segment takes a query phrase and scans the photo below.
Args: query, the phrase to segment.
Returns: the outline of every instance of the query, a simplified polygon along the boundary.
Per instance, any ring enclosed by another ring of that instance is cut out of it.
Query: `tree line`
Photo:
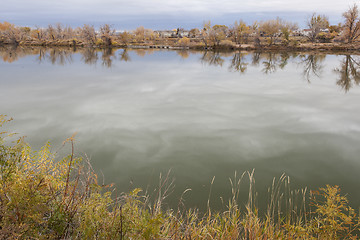
[[[259,67],[262,72],[266,74],[271,74],[279,70],[285,69],[289,61],[295,61],[303,70],[302,74],[305,80],[310,84],[314,78],[319,77],[324,67],[324,62],[327,54],[306,54],[295,52],[290,53],[285,51],[279,52],[259,52],[225,51],[207,51],[177,50],[176,53],[182,58],[188,58],[190,54],[200,54],[199,60],[204,64],[214,66],[224,67],[228,59],[229,61],[228,70],[232,72],[238,72],[242,74],[246,72],[249,66]],[[29,55],[34,55],[39,63],[48,62],[55,65],[60,65],[71,64],[73,61],[72,55],[76,53],[81,55],[81,61],[86,64],[91,65],[99,63],[104,67],[111,68],[114,61],[120,61],[127,62],[132,60],[131,55],[135,54],[141,57],[155,52],[155,49],[129,49],[125,48],[118,51],[112,48],[80,48],[76,49],[59,47],[55,48],[33,47],[15,47],[11,45],[10,46],[0,47],[0,60],[11,63]],[[360,85],[360,58],[354,55],[345,54],[338,67],[334,68],[333,71],[338,77],[337,84],[347,93],[352,87]]]
[[[360,19],[358,6],[355,4],[343,13],[344,22],[334,25],[330,25],[327,16],[314,13],[307,20],[307,29],[299,30],[298,24],[278,18],[261,22],[256,21],[251,24],[248,24],[242,20],[236,21],[230,26],[216,24],[212,25],[210,21],[206,21],[201,28],[194,28],[188,31],[180,28],[169,31],[155,31],[141,26],[131,31],[124,31],[118,32],[109,24],[105,24],[96,29],[91,25],[85,24],[81,27],[74,28],[70,26],[65,26],[61,23],[51,24],[44,28],[40,27],[36,27],[32,28],[28,27],[16,26],[8,22],[0,23],[0,44],[46,45],[101,46],[153,45],[163,44],[182,47],[197,47],[206,48],[227,47],[231,48],[240,46],[246,44],[251,44],[255,46],[270,45],[295,46],[302,43],[313,43],[318,42],[327,43],[331,42],[348,43],[352,43],[358,40],[360,35]]]

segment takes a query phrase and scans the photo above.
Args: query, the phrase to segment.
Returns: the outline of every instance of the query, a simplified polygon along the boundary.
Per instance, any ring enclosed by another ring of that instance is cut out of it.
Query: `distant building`
[[[178,33],[178,37],[189,37],[190,33],[190,31],[186,30],[179,30]]]
[[[320,29],[320,32],[329,33],[330,32],[328,28],[324,28],[326,29]]]
[[[299,31],[301,37],[302,36],[310,37],[312,33],[312,29],[303,29]]]
[[[301,36],[310,37],[312,33],[313,30],[311,29],[300,29],[302,30],[297,30],[293,32],[293,36]],[[320,29],[320,32],[328,33],[330,32],[328,28],[324,28],[326,29]]]
[[[190,31],[186,30],[181,30],[183,29],[177,30],[179,29],[175,29],[171,30],[161,30],[153,31],[160,37],[171,38],[180,37],[189,37],[189,35]]]
[[[164,38],[176,37],[176,29],[175,31],[173,30],[156,30],[158,31],[153,31],[157,34],[158,34],[159,37],[166,37]]]

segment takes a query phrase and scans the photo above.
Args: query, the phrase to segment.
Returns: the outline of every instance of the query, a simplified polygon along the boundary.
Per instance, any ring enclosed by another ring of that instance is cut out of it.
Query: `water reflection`
[[[116,59],[115,52],[113,48],[104,48],[106,49],[102,49],[102,65],[108,67],[109,69],[112,65],[113,60],[115,60]]]
[[[83,52],[82,53],[82,60],[87,64],[92,65],[96,64],[96,63],[98,60],[98,56],[97,51],[93,48],[85,48]]]
[[[41,57],[41,53],[39,53],[39,49],[33,48],[22,48],[15,46],[0,46],[0,56],[2,60],[2,61],[10,63],[14,62],[28,55],[40,55]]]
[[[211,66],[221,66],[223,65],[225,61],[222,57],[220,52],[205,51],[200,59],[200,60],[203,64],[207,64]]]
[[[304,79],[310,84],[315,78],[320,79],[325,66],[326,54],[312,54],[280,52],[221,52],[207,51],[203,52],[188,50],[177,50],[175,53],[183,59],[187,59],[191,56],[200,55],[199,59],[201,63],[210,66],[224,67],[228,62],[228,71],[233,72],[246,73],[250,66],[255,68],[265,74],[272,74],[279,70],[285,70],[292,59],[303,69],[301,73]],[[10,63],[15,62],[24,57],[34,55],[38,63],[50,63],[56,65],[64,65],[74,63],[73,54],[79,54],[83,63],[90,65],[95,65],[100,62],[103,67],[108,68],[113,68],[113,61],[128,62],[132,61],[132,55],[136,55],[140,57],[144,57],[160,51],[166,51],[168,50],[146,49],[119,49],[107,48],[103,49],[89,48],[58,48],[30,47],[2,46],[0,49],[0,58],[5,62]],[[354,56],[347,55],[340,61],[340,66],[333,69],[339,76],[337,83],[346,93],[352,88],[360,83],[360,59]]]
[[[144,56],[153,54],[156,50],[152,49],[148,48],[150,49],[146,49],[141,48],[137,49],[132,49],[130,50],[135,52],[137,56],[144,57]]]
[[[266,53],[262,55],[264,56],[264,57],[263,66],[264,66],[262,70],[264,73],[268,74],[276,72],[277,68],[284,69],[288,63],[290,56],[288,53]]]
[[[324,67],[323,63],[326,57],[326,55],[316,55],[312,54],[306,55],[302,54],[301,56],[300,54],[300,65],[302,65],[304,70],[303,71],[303,76],[310,84],[312,76],[315,76],[319,78],[322,71]]]
[[[252,66],[258,66],[260,64],[261,56],[261,52],[254,52],[252,55]]]
[[[146,187],[152,177],[157,178],[159,171],[173,170],[179,195],[187,188],[193,189],[191,204],[200,207],[207,199],[210,180],[216,175],[213,193],[224,198],[229,185],[227,179],[236,171],[241,172],[256,168],[257,190],[266,189],[272,178],[286,172],[297,184],[315,189],[326,184],[338,184],[358,202],[360,198],[358,187],[360,127],[359,105],[360,88],[355,87],[359,81],[359,62],[356,56],[341,56],[318,54],[251,52],[214,52],[158,50],[151,49],[31,48],[2,48],[0,52],[1,85],[0,92],[0,110],[14,118],[14,130],[29,137],[30,142],[38,147],[48,140],[56,147],[75,132],[79,132],[78,138],[79,150],[90,155],[95,168],[105,174],[107,183],[115,182],[124,191],[128,191],[127,186],[129,179],[133,179],[134,187]],[[345,96],[341,90],[351,88],[350,93]],[[310,83],[304,82],[303,75]]]
[[[339,76],[337,83],[345,92],[348,92],[353,86],[354,85],[359,85],[360,81],[360,59],[358,58],[353,57],[349,55],[346,55],[342,61],[339,68],[337,68],[334,70]]]
[[[120,61],[122,61],[126,62],[131,61],[131,59],[127,49],[123,49],[120,53],[119,56],[120,54]]]
[[[186,50],[179,50],[181,51],[177,51],[177,53],[182,59],[186,59],[190,56],[190,52]]]
[[[46,60],[50,61],[53,65],[60,65],[71,64],[73,61],[72,56],[73,52],[66,49],[51,49],[48,54],[44,54],[42,53],[45,59]],[[40,50],[41,52],[41,49]]]
[[[238,52],[234,54],[232,59],[231,61],[231,65],[229,66],[229,70],[232,71],[240,72],[241,73],[245,73],[245,72],[247,68],[248,64],[246,61],[246,60],[245,56],[249,54],[248,53],[244,53]]]

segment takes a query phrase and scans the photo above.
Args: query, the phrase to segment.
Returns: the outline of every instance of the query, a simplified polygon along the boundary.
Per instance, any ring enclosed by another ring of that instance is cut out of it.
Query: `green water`
[[[230,193],[229,177],[233,177],[235,171],[239,173],[255,169],[256,188],[259,193],[259,202],[265,202],[266,190],[273,178],[285,173],[290,177],[294,188],[308,187],[314,189],[328,184],[339,185],[344,193],[348,193],[353,207],[360,207],[359,177],[360,169],[360,72],[358,56],[282,53],[226,53],[147,50],[42,49],[38,48],[0,48],[0,112],[14,118],[13,122],[7,125],[7,129],[28,136],[27,141],[37,149],[47,141],[51,142],[55,152],[65,139],[77,131],[76,147],[79,154],[86,153],[104,183],[115,183],[119,191],[127,191],[135,187],[152,190],[158,183],[159,173],[165,174],[171,169],[171,178],[175,178],[175,188],[168,200],[169,206],[175,206],[180,195],[187,188],[193,189],[185,195],[185,206],[204,208],[208,199],[211,180],[215,177],[211,195],[211,203],[214,208],[221,208],[220,196],[227,200]],[[60,154],[66,154],[66,147]],[[248,188],[245,180],[243,187]]]

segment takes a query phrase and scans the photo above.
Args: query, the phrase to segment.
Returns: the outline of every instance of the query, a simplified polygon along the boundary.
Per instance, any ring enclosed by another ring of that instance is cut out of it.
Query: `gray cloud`
[[[161,26],[160,21],[167,20],[171,22],[187,21],[191,20],[191,24],[198,24],[207,19],[225,19],[229,15],[248,15],[256,13],[265,13],[265,18],[271,17],[276,17],[275,13],[293,12],[304,13],[318,12],[332,16],[338,16],[336,20],[341,19],[341,13],[345,11],[349,6],[356,2],[352,0],[335,1],[319,0],[315,1],[311,0],[257,0],[253,1],[247,0],[224,0],[220,2],[216,0],[134,0],[130,1],[120,0],[66,0],[56,1],[36,0],[32,1],[22,0],[6,0],[2,5],[0,12],[0,21],[9,21],[19,24],[46,24],[54,22],[61,21],[72,25],[76,24],[109,22],[110,21],[130,27],[129,20],[137,25],[141,24],[140,20],[143,20],[145,25],[149,21],[155,22],[159,21],[156,25]],[[262,15],[256,15],[261,20]],[[239,17],[232,19],[232,21],[239,19]]]

